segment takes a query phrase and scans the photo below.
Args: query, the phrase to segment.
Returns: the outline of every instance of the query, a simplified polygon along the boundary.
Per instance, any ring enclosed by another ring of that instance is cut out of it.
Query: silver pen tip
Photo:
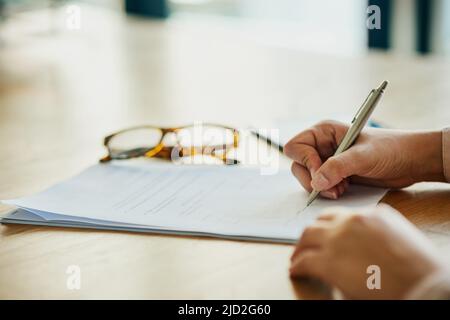
[[[387,86],[388,84],[388,80],[387,82],[386,80],[382,82],[378,89],[380,90],[384,90]]]

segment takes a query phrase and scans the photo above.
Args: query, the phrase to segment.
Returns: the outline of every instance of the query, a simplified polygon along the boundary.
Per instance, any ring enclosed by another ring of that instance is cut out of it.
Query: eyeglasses
[[[240,162],[234,159],[228,158],[227,154],[229,150],[238,147],[239,139],[239,133],[237,129],[221,125],[204,123],[200,125],[197,124],[173,128],[162,128],[150,126],[138,126],[119,131],[104,138],[104,145],[108,151],[108,155],[100,160],[100,162],[107,162],[113,160],[122,160],[140,157],[157,158],[172,160],[200,155],[217,158],[226,164],[236,164]]]

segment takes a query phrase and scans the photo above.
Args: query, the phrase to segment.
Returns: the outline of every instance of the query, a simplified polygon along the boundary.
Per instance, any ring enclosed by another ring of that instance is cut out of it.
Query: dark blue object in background
[[[376,29],[368,30],[368,48],[385,49],[389,49],[390,47],[391,20],[392,2],[391,0],[369,0],[368,3],[369,6],[374,5],[378,6],[380,8],[381,18],[381,29]]]
[[[126,12],[130,14],[134,14],[146,17],[157,18],[166,18],[169,13],[168,5],[166,0],[125,0],[125,8]]]
[[[431,26],[432,16],[433,2],[435,1],[429,0],[416,0],[416,17],[417,21],[416,28],[417,38],[416,43],[417,51],[422,54],[431,52],[431,32],[432,34]]]
[[[394,11],[394,4],[398,1],[403,1],[401,0],[368,0],[368,5],[376,5],[380,8],[381,16],[381,29],[376,29],[368,30],[368,48],[385,49],[389,49],[391,46],[392,20],[399,14]],[[431,38],[432,34],[433,6],[435,2],[434,0],[414,0],[415,10],[415,14],[414,19],[415,23],[416,45],[416,51],[423,54],[431,52]]]

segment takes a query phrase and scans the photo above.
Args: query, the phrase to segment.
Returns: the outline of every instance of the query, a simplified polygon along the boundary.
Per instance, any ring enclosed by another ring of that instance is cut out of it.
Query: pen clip
[[[353,124],[360,114],[364,106],[365,106],[367,102],[375,91],[375,89],[372,89],[369,93],[368,95],[358,110],[353,119],[351,122]]]

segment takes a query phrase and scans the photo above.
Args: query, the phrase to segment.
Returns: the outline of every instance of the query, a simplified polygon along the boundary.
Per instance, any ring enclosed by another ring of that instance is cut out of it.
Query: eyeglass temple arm
[[[250,132],[252,134],[255,136],[256,136],[256,138],[265,142],[270,146],[275,148],[279,150],[279,152],[283,153],[284,152],[284,148],[283,145],[280,144],[275,142],[269,138],[261,134],[255,130],[251,129]]]

